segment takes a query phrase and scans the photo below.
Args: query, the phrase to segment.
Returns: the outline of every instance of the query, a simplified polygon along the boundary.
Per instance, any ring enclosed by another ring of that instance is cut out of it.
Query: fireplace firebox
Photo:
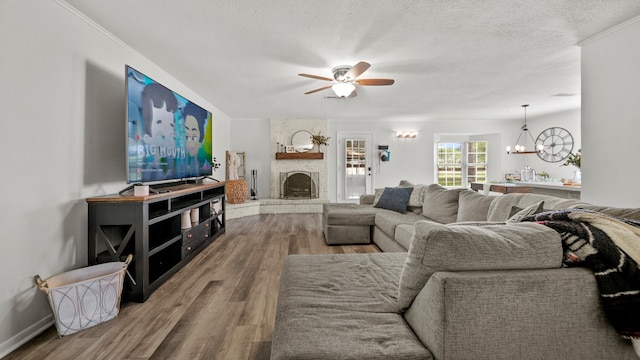
[[[280,172],[280,199],[314,199],[319,198],[319,172],[297,171],[290,171],[288,172]]]

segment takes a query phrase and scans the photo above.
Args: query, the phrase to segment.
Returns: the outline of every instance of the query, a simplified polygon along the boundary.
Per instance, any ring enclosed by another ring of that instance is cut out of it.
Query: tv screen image
[[[126,108],[127,128],[127,183],[137,183],[163,181],[208,176],[212,174],[212,114],[208,111],[131,67],[126,64],[126,90],[127,104]]]

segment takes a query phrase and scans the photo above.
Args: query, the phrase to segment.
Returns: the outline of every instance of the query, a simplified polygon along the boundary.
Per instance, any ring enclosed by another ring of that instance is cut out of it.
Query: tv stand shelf
[[[123,298],[139,302],[144,302],[163,283],[190,261],[193,257],[225,232],[225,182],[202,184],[181,184],[164,188],[167,192],[142,196],[116,194],[87,198],[88,208],[88,239],[89,265],[114,261],[123,261],[129,253],[133,254],[134,258],[127,270]],[[191,228],[182,230],[182,217],[185,212],[193,213]]]

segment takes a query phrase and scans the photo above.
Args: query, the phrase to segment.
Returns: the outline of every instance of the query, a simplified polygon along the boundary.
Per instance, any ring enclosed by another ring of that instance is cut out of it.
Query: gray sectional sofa
[[[374,242],[383,252],[407,252],[414,229],[413,224],[421,219],[442,223],[454,223],[484,221],[503,222],[507,220],[513,207],[523,208],[532,204],[544,201],[544,210],[552,210],[578,207],[595,208],[590,204],[577,200],[534,194],[509,194],[509,196],[487,196],[468,189],[446,189],[436,184],[419,185],[414,188],[418,193],[415,204],[409,205],[406,214],[373,206],[377,196],[372,194],[362,196],[359,204],[324,204],[323,215],[323,229],[327,244],[363,244]],[[411,186],[406,182],[402,182],[400,186]],[[384,189],[378,189],[377,194]]]
[[[287,258],[282,274],[271,353],[271,359],[638,359],[631,342],[620,337],[604,315],[595,278],[590,269],[562,267],[563,252],[560,235],[548,227],[532,222],[518,223],[520,216],[528,211],[582,207],[640,219],[638,209],[617,209],[593,206],[582,202],[532,194],[485,195],[461,189],[448,190],[435,185],[414,187],[414,201],[405,214],[373,206],[370,197],[365,197],[361,205],[326,205],[322,220],[328,244],[361,243],[373,242],[385,252],[373,254],[292,255]]]

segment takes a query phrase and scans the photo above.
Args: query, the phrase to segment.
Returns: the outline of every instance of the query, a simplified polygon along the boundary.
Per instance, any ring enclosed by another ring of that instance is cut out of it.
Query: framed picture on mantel
[[[292,145],[289,145],[285,146],[285,152],[288,153],[295,153],[296,151],[294,146]]]

